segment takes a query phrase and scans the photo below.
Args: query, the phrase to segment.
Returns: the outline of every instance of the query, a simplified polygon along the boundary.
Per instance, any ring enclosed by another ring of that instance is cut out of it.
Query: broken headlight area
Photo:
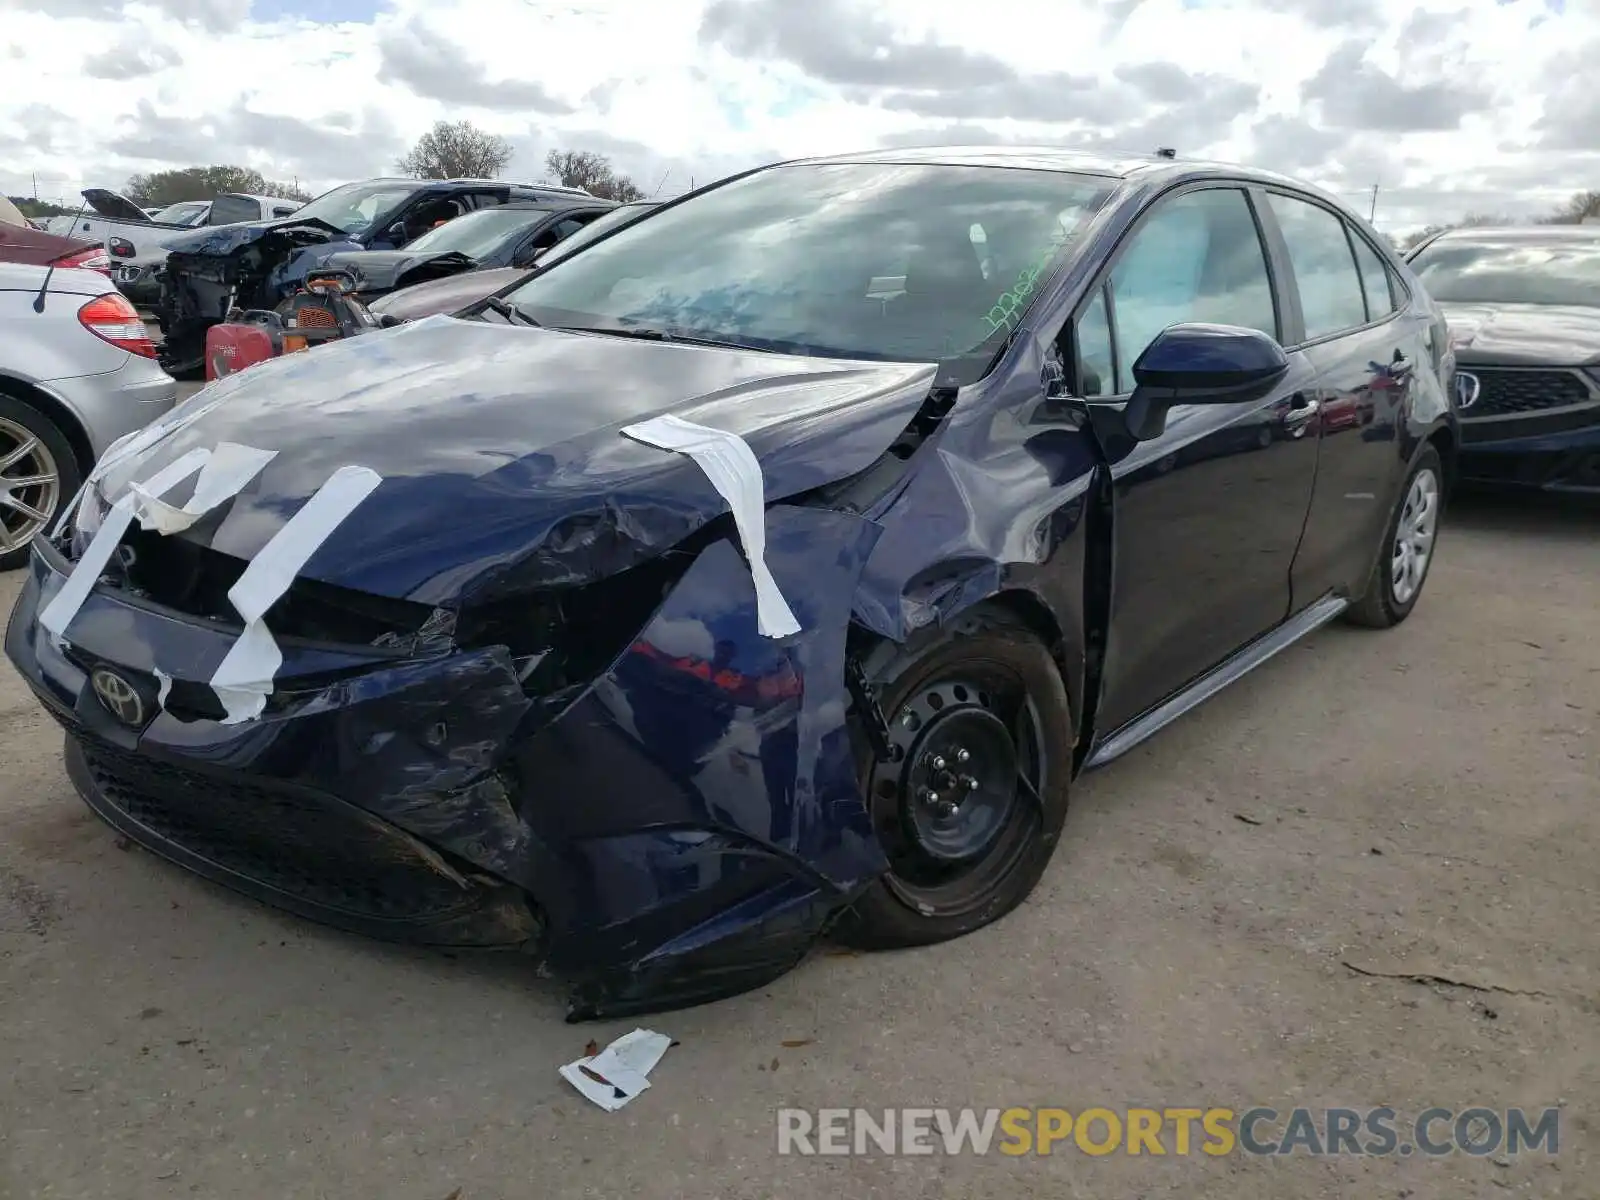
[[[369,647],[398,652],[414,652],[449,641],[452,630],[448,612],[430,606],[365,593],[298,576],[269,612],[268,623],[277,637],[313,643]],[[227,594],[248,566],[245,561],[181,537],[172,537],[134,526],[123,536],[104,581],[129,595],[213,624],[236,626],[241,622]]]

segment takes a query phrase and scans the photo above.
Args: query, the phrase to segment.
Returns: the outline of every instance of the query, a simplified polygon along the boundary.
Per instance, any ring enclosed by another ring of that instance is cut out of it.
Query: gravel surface
[[[1329,627],[1077,788],[1062,845],[1035,896],[1007,920],[951,945],[892,955],[819,954],[770,988],[719,1004],[634,1022],[566,1026],[559,992],[516,961],[417,953],[340,935],[266,910],[116,842],[75,797],[60,767],[60,735],[5,666],[0,679],[0,1055],[12,1080],[0,1093],[0,1194],[8,1197],[461,1200],[524,1197],[1182,1197],[1186,1199],[1596,1197],[1591,1128],[1600,1098],[1595,866],[1600,855],[1600,509],[1472,498],[1452,512],[1428,588],[1411,621],[1388,633]],[[1064,1144],[1051,1156],[795,1158],[775,1154],[777,1107],[1094,1105],[1454,1108],[1563,1104],[1560,1152],[1553,1158],[1089,1157]],[[615,1115],[590,1107],[555,1073],[558,1065],[642,1022],[677,1038],[647,1092]],[[20,577],[0,576],[0,601],[9,606]]]

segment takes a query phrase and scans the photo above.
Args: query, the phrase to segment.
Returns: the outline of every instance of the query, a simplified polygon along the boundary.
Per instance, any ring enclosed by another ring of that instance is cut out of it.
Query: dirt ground
[[[1232,1199],[1600,1197],[1592,1124],[1600,1110],[1596,864],[1600,850],[1600,510],[1472,498],[1456,506],[1425,596],[1409,623],[1387,634],[1331,626],[1077,788],[1063,843],[1036,895],[1009,919],[952,945],[888,956],[818,955],[775,985],[742,998],[637,1022],[566,1026],[559,992],[513,960],[453,958],[373,944],[278,915],[116,843],[73,795],[60,766],[60,737],[7,668],[0,668],[0,1052],[12,1083],[0,1092],[0,1196],[492,1200],[527,1197],[1211,1197]],[[1049,1156],[798,1158],[776,1155],[776,1108],[920,1106],[1384,1106],[1401,1109],[1562,1105],[1559,1154],[1511,1158],[1091,1157],[1064,1146]],[[643,1095],[615,1115],[587,1105],[557,1074],[557,1066],[641,1022],[678,1038]],[[0,577],[0,602],[9,608],[19,577]]]

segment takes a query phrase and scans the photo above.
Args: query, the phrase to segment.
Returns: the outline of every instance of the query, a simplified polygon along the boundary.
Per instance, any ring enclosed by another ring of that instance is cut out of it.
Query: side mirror
[[[1239,404],[1262,397],[1287,374],[1290,363],[1284,350],[1271,335],[1240,327],[1194,323],[1171,326],[1156,337],[1141,354],[1132,369],[1136,386],[1123,414],[1130,433],[1137,440],[1151,440],[1164,432],[1167,413],[1176,404]]]

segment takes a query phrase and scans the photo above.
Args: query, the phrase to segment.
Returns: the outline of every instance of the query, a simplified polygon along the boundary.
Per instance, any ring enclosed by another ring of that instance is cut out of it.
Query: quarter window
[[[1374,322],[1394,311],[1396,307],[1392,292],[1389,270],[1378,254],[1365,239],[1352,231],[1351,238],[1365,294],[1367,318]]]
[[[1084,397],[1109,396],[1115,391],[1115,376],[1111,334],[1106,305],[1105,288],[1101,287],[1079,317],[1076,331],[1077,379],[1079,394]]]
[[[1367,317],[1361,281],[1343,220],[1332,211],[1304,200],[1273,193],[1268,199],[1284,236],[1299,290],[1307,340],[1313,340],[1366,324]]]
[[[1278,336],[1269,268],[1249,201],[1240,189],[1197,190],[1160,203],[1139,227],[1110,277],[1115,314],[1116,389],[1120,394],[1133,390],[1132,367],[1143,350],[1165,329],[1179,323],[1199,322],[1241,326]]]

